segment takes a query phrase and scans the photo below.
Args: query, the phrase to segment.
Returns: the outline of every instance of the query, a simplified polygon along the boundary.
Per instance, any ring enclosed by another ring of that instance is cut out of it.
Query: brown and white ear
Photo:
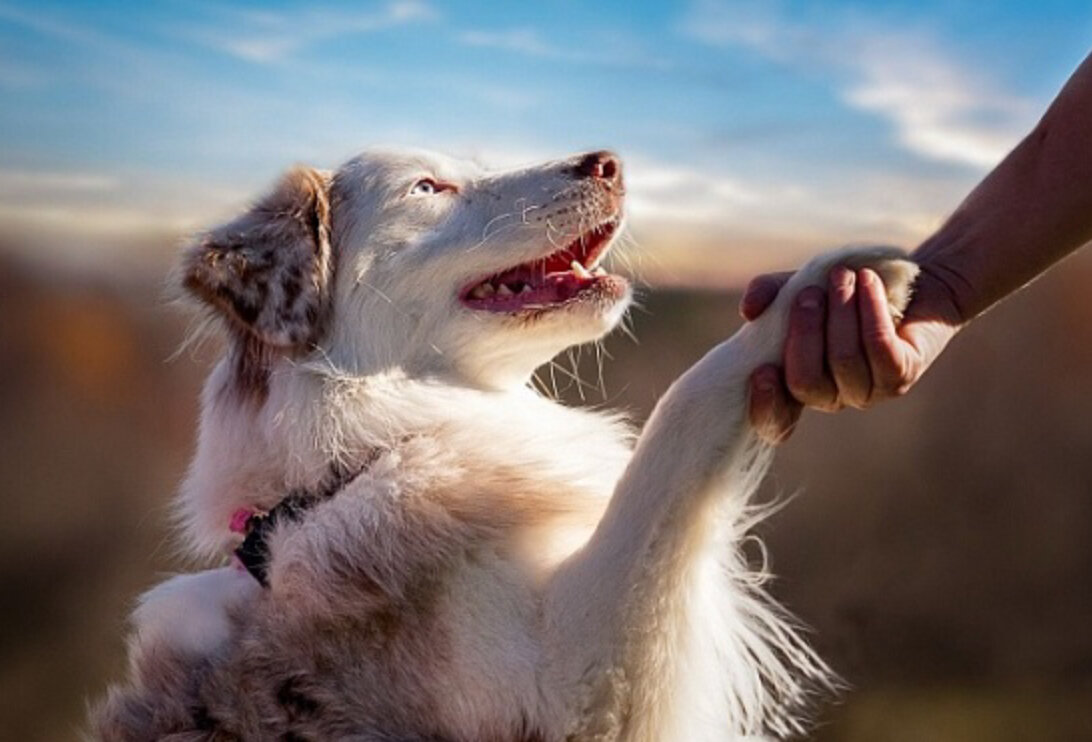
[[[328,318],[332,275],[330,224],[330,175],[311,168],[297,167],[283,176],[271,193],[238,218],[201,236],[184,254],[181,279],[186,290],[222,313],[236,328],[265,344],[291,352],[301,350],[317,341]]]

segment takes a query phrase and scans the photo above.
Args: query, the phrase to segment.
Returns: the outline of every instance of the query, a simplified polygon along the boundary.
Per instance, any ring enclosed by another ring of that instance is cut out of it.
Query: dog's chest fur
[[[274,381],[264,419],[262,447],[277,454],[263,458],[264,480],[299,485],[330,461],[349,467],[367,457],[367,467],[332,498],[314,507],[303,520],[279,526],[271,538],[270,589],[233,619],[238,637],[228,655],[209,665],[198,705],[216,724],[247,739],[293,730],[336,739],[338,720],[382,719],[379,732],[403,735],[447,734],[464,739],[511,739],[513,734],[532,733],[541,719],[552,717],[539,690],[539,589],[558,562],[582,544],[594,528],[630,451],[628,430],[615,418],[558,406],[529,393],[482,393],[426,383],[371,379],[365,383],[306,373]],[[205,501],[197,486],[214,488],[199,453],[187,495]],[[224,441],[207,447],[206,455],[225,456]],[[414,728],[421,719],[430,719],[431,729]]]

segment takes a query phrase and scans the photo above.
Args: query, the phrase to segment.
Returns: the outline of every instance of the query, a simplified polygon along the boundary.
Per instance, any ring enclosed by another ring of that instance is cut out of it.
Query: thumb
[[[739,312],[744,319],[752,321],[762,314],[774,300],[781,289],[793,274],[793,272],[778,272],[759,275],[750,281],[740,301]]]

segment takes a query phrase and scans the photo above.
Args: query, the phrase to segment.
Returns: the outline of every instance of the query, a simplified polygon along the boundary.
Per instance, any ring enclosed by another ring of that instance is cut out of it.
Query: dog
[[[597,340],[619,324],[632,297],[631,284],[602,265],[622,227],[625,195],[621,161],[610,152],[593,152],[502,173],[427,152],[368,152],[331,172],[297,166],[247,212],[193,240],[182,258],[176,281],[228,340],[204,388],[197,450],[178,499],[183,539],[199,557],[235,559],[232,565],[171,578],[142,597],[133,617],[129,676],[91,711],[92,736],[106,740],[358,740],[362,742],[691,742],[785,738],[805,732],[811,699],[835,686],[834,673],[807,645],[792,619],[761,589],[765,571],[750,566],[741,549],[749,528],[765,514],[751,499],[771,457],[747,423],[747,378],[755,367],[780,359],[791,296],[838,264],[876,269],[884,280],[893,317],[901,315],[917,268],[894,248],[850,249],[817,258],[797,273],[769,310],[700,360],[670,387],[639,434],[620,416],[560,405],[528,387],[533,370],[567,347]]]

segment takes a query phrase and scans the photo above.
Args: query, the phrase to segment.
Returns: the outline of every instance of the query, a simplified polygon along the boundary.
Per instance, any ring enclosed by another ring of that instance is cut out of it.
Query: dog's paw
[[[152,646],[165,646],[173,650],[187,654],[206,655],[214,653],[231,635],[230,612],[260,594],[259,584],[247,573],[230,566],[192,574],[178,575],[160,584],[143,595],[133,615],[136,646],[142,650]]]
[[[907,258],[906,253],[900,249],[892,248],[867,248],[859,252],[855,251],[850,253],[842,264],[854,270],[868,268],[877,273],[884,284],[890,313],[896,321],[901,320],[912,296],[914,282],[920,270],[918,265]]]
[[[914,282],[919,272],[919,266],[909,259],[905,251],[892,247],[850,247],[814,258],[792,278],[782,294],[789,302],[803,287],[814,285],[826,288],[828,274],[834,267],[842,265],[853,270],[870,269],[878,274],[884,284],[889,308],[892,317],[897,321],[901,320],[912,296]]]
[[[741,341],[747,345],[751,369],[765,363],[781,363],[792,305],[801,290],[811,285],[827,290],[829,272],[839,264],[854,270],[867,268],[876,272],[884,283],[890,315],[897,322],[901,320],[912,296],[914,282],[920,269],[903,250],[891,247],[851,247],[818,256],[810,261],[793,275],[768,308],[755,320],[747,324],[741,332]]]

